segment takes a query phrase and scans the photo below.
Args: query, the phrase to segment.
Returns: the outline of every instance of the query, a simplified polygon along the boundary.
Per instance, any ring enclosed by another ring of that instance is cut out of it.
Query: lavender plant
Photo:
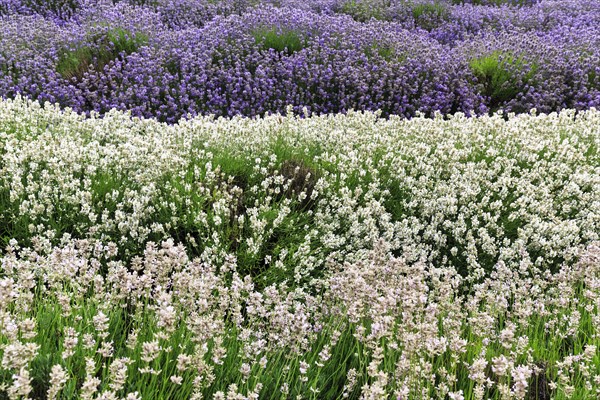
[[[467,399],[590,398],[599,395],[598,314],[600,267],[600,200],[598,110],[547,114],[466,116],[404,119],[363,112],[307,117],[273,115],[257,119],[200,117],[169,125],[115,111],[89,117],[18,97],[0,102],[0,296],[0,391],[7,398],[227,398],[441,398]]]
[[[521,7],[463,4],[455,5],[448,2],[415,1],[390,4],[363,3],[366,11],[381,13],[381,18],[359,17],[360,23],[345,15],[344,3],[259,5],[221,2],[215,4],[190,1],[137,3],[105,1],[81,3],[69,18],[50,17],[6,3],[0,50],[0,95],[8,98],[20,94],[44,101],[49,100],[78,111],[106,113],[111,109],[130,110],[135,116],[154,117],[171,124],[188,115],[255,116],[285,112],[288,104],[298,113],[306,106],[311,113],[321,114],[362,110],[381,110],[384,116],[414,117],[418,111],[428,115],[460,112],[480,114],[500,109],[524,113],[534,107],[546,112],[567,108],[584,109],[598,105],[597,62],[597,32],[600,10],[592,4],[579,11],[547,1]],[[499,61],[496,74],[490,68],[496,53],[519,58],[517,63]]]
[[[133,35],[120,27],[116,29],[97,34],[89,40],[90,44],[79,47],[74,50],[66,50],[61,53],[57,62],[56,69],[59,74],[64,78],[68,80],[81,81],[84,77],[86,72],[91,68],[102,71],[107,64],[120,57],[129,55],[137,51],[139,47],[146,44],[148,40],[147,36],[141,34]]]

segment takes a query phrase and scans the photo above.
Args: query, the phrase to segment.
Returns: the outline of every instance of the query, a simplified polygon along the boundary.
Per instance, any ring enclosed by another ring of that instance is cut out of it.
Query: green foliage
[[[528,83],[536,72],[537,68],[537,64],[526,64],[525,60],[520,56],[516,57],[511,54],[506,54],[499,51],[495,51],[491,53],[474,59],[469,62],[469,66],[472,72],[483,86],[483,94],[489,98],[489,103],[490,111],[493,112],[510,100],[514,99],[521,91],[524,85]]]
[[[364,51],[366,56],[371,59],[378,56],[384,60],[389,61],[393,61],[394,59],[398,59],[395,47],[389,45],[376,42],[373,42],[371,45],[366,47]]]
[[[599,89],[600,89],[600,84],[598,71],[600,71],[600,66],[595,67],[591,66],[588,70],[587,74],[587,78],[588,84],[590,88]]]
[[[91,44],[76,48],[76,49],[63,51],[60,55],[57,63],[56,70],[60,75],[66,79],[75,79],[80,80],[88,70],[92,67],[96,70],[101,70],[112,60],[116,59],[123,54],[129,55],[137,51],[142,46],[148,43],[148,36],[140,33],[134,34],[122,28],[116,28],[101,34],[96,35],[90,39]]]
[[[389,7],[389,3],[385,2],[382,4],[375,4],[374,2],[361,0],[348,0],[341,5],[339,12],[345,14],[352,16],[353,19],[360,22],[366,22],[372,19],[379,20],[389,20],[389,16],[387,14],[387,8]]]
[[[58,73],[66,79],[77,78],[81,78],[88,69],[93,60],[93,51],[87,47],[83,47],[70,51],[64,51],[59,58],[56,69]]]
[[[413,17],[417,26],[430,31],[439,25],[439,23],[447,18],[449,14],[447,7],[442,3],[436,2],[432,3],[423,3],[415,4],[411,9]]]
[[[415,4],[411,9],[413,17],[416,20],[424,16],[431,16],[440,18],[448,15],[448,11],[445,5],[441,3],[436,2],[434,3],[425,3]]]
[[[267,50],[272,49],[280,53],[284,53],[288,56],[305,48],[307,44],[305,39],[303,39],[299,33],[293,30],[289,29],[276,30],[275,28],[269,28],[264,27],[253,30],[251,33],[257,44],[261,46],[263,50]]]

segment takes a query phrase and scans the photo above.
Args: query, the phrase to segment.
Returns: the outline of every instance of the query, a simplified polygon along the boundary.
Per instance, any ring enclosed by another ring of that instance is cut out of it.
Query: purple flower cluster
[[[172,60],[177,60],[181,76],[177,99],[191,113],[213,113],[217,115],[258,115],[270,112],[284,112],[287,104],[293,104],[299,112],[304,106],[312,113],[344,112],[350,109],[381,109],[384,114],[413,115],[417,109],[424,112],[470,110],[483,111],[483,99],[474,92],[460,60],[445,56],[443,46],[427,37],[383,23],[362,24],[347,18],[326,16],[286,9],[261,8],[240,16],[212,21],[196,36],[186,36]]]
[[[40,15],[48,18],[59,24],[66,20],[70,19],[74,15],[82,8],[84,0],[0,0],[0,15],[7,14]]]
[[[286,111],[289,104],[298,112],[305,107],[312,113],[337,113],[351,109],[380,110],[385,115],[413,116],[418,111],[428,114],[462,112],[479,114],[500,109],[519,112],[535,108],[541,111],[598,106],[600,102],[600,5],[582,0],[526,2],[468,2],[425,0],[390,2],[382,0],[273,0],[259,4],[252,0],[101,0],[0,0],[0,96],[11,97],[18,93],[41,100],[56,102],[79,111],[104,113],[113,108],[131,111],[133,115],[174,122],[186,115],[253,116]]]

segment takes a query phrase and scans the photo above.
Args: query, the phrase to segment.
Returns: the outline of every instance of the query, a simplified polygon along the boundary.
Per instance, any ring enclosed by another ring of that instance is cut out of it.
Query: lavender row
[[[19,93],[38,100],[55,102],[78,111],[104,113],[111,109],[130,110],[134,116],[153,117],[170,123],[188,115],[251,116],[285,112],[287,105],[316,114],[345,112],[350,109],[381,110],[384,115],[414,116],[419,111],[426,114],[463,112],[481,114],[494,111],[521,112],[536,108],[544,113],[565,108],[584,109],[600,104],[600,34],[593,21],[600,20],[600,6],[580,4],[580,11],[573,11],[575,5],[545,1],[526,7],[439,3],[422,3],[422,14],[414,12],[418,4],[387,5],[385,17],[363,21],[345,4],[333,0],[292,3],[288,0],[278,7],[237,0],[219,2],[183,0],[171,1],[89,2],[85,0],[57,0],[46,2],[31,0],[0,0],[0,70],[0,97],[12,97]],[[440,10],[438,25],[425,19],[436,17],[435,10]]]

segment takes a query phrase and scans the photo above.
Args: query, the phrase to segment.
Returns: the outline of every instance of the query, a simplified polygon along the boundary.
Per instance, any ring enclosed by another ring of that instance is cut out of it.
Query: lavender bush
[[[0,397],[9,399],[246,400],[255,399],[475,400],[592,399],[600,397],[600,175],[599,110],[504,117],[497,115],[469,118],[464,115],[382,119],[378,113],[363,112],[309,117],[272,115],[264,118],[196,118],[169,125],[115,111],[90,118],[19,97],[0,101]]]
[[[550,0],[535,2],[464,2],[421,0],[397,2],[374,0],[292,2],[287,0],[264,2],[231,0],[220,2],[187,0],[169,1],[70,1],[36,2],[32,0],[4,0],[0,5],[2,24],[0,39],[0,96],[9,98],[19,94],[43,101],[49,100],[85,113],[96,112],[103,114],[113,108],[132,111],[132,115],[157,118],[172,123],[188,115],[253,116],[286,112],[286,105],[318,114],[380,109],[383,115],[413,116],[419,111],[431,116],[436,110],[444,114],[459,112],[481,114],[500,110],[522,112],[534,108],[547,112],[566,108],[583,109],[598,105],[598,27],[600,6],[587,3],[578,8],[575,0],[566,5]]]

